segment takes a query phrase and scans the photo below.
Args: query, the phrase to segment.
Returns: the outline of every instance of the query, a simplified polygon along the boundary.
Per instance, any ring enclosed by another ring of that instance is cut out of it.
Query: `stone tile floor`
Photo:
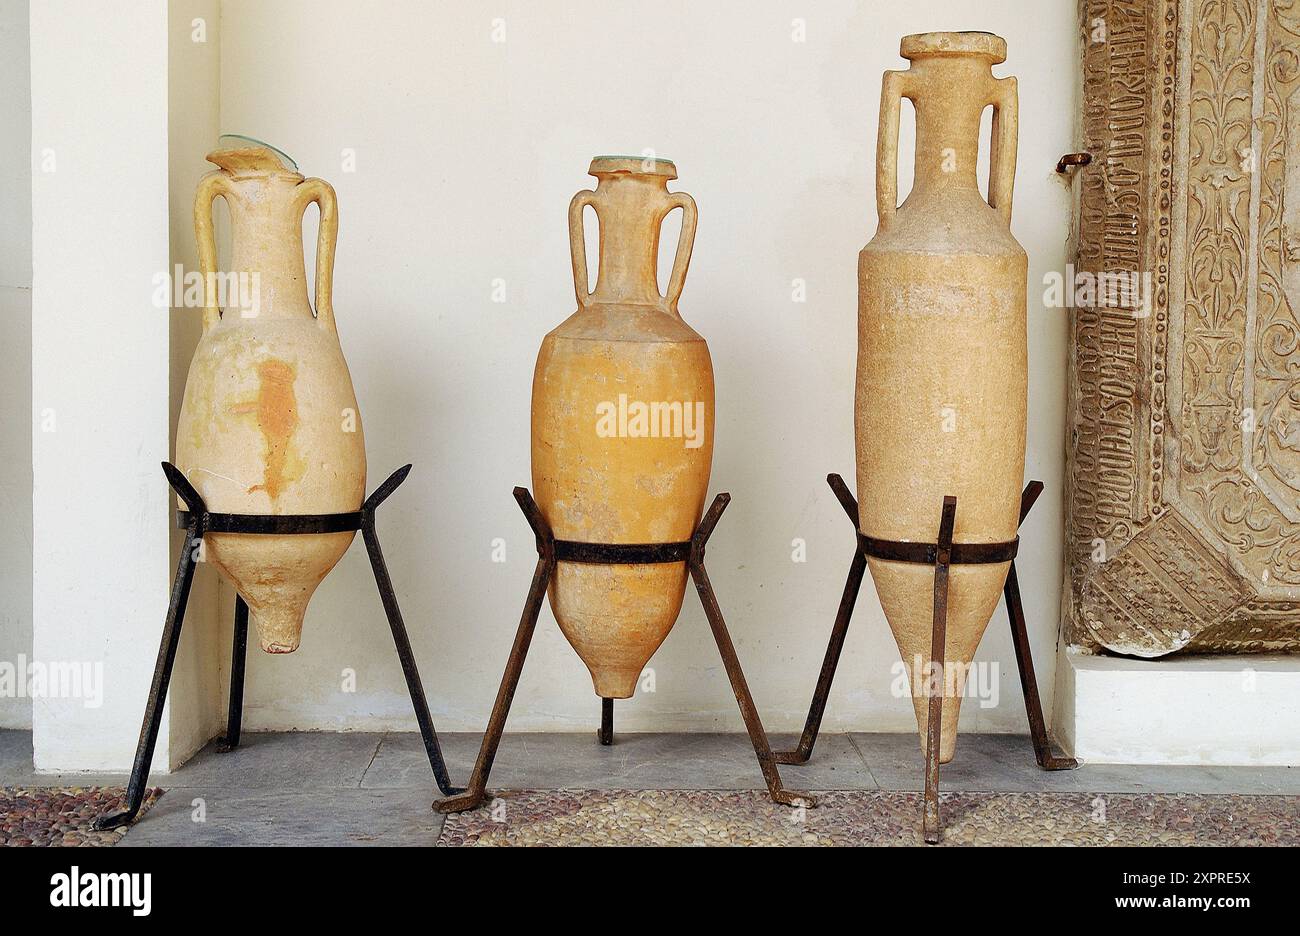
[[[172,775],[154,775],[149,782],[168,791],[127,835],[120,846],[280,844],[361,845],[434,845],[444,818],[430,809],[435,786],[417,733],[246,733],[237,751],[222,756],[210,745]],[[619,734],[612,747],[601,747],[591,732],[580,734],[508,734],[500,747],[490,785],[491,789],[696,790],[762,789],[762,779],[744,734]],[[1086,765],[1075,771],[1050,773],[1037,770],[1027,736],[966,734],[959,739],[957,759],[943,771],[943,790],[978,792],[1227,793],[1300,795],[1300,769]],[[807,767],[782,767],[785,784],[790,789],[916,791],[922,786],[922,758],[913,734],[826,734]],[[124,775],[37,775],[32,767],[30,731],[0,731],[0,786],[125,785]],[[440,734],[453,782],[466,781],[478,748],[478,734]],[[773,735],[775,746],[789,746],[794,736]]]

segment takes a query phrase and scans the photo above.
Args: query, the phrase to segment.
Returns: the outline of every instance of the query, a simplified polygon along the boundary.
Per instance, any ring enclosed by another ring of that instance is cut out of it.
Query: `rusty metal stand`
[[[930,675],[926,687],[928,709],[922,827],[926,843],[937,844],[941,831],[939,808],[939,757],[946,637],[949,570],[953,564],[984,564],[1010,561],[1004,592],[1036,761],[1043,770],[1076,769],[1077,760],[1053,754],[1038,692],[1014,560],[1020,538],[1005,543],[971,544],[952,542],[957,504],[956,497],[944,497],[936,543],[912,543],[877,539],[858,532],[854,555],[804,729],[796,749],[774,753],[778,764],[799,765],[808,762],[818,735],[828,696],[869,557],[935,566]],[[857,531],[858,503],[839,474],[828,474],[827,481]],[[1022,523],[1044,487],[1040,481],[1031,481],[1023,490],[1018,523]]]
[[[605,747],[613,744],[613,722],[614,700],[610,698],[602,698],[602,713],[601,726],[598,733],[599,743]]]
[[[247,641],[249,610],[243,598],[237,594],[234,621],[231,672],[227,724],[225,735],[218,741],[216,749],[217,753],[228,753],[237,748],[240,740],[242,724],[243,692],[247,652]]]
[[[444,814],[475,809],[487,801],[487,783],[548,586],[558,561],[604,564],[642,564],[686,561],[708,620],[772,800],[790,806],[814,806],[816,800],[809,794],[784,789],[770,744],[751,695],[704,564],[706,543],[730,500],[730,494],[718,494],[689,541],[664,544],[601,544],[556,540],[527,488],[517,487],[512,492],[535,534],[538,559],[515,639],[466,792],[436,800],[433,807]],[[603,698],[600,744],[613,743],[613,699]]]
[[[283,535],[361,531],[431,766],[440,789],[447,794],[459,792],[450,782],[402,617],[375,529],[375,511],[409,475],[411,464],[393,473],[356,512],[314,515],[254,515],[210,513],[200,495],[177,468],[165,461],[162,466],[170,485],[190,509],[177,512],[177,523],[187,531],[163,628],[162,639],[128,787],[127,809],[96,818],[94,828],[106,831],[132,822],[142,804],[178,646],[199,549],[206,533],[274,534]],[[233,751],[240,741],[249,609],[241,597],[236,601],[227,730],[217,744],[218,753]]]

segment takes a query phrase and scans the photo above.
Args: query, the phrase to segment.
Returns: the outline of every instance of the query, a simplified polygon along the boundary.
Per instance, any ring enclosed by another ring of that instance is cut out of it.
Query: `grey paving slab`
[[[252,790],[358,788],[384,736],[380,733],[324,732],[244,732],[237,750],[223,754],[217,753],[213,742],[173,774],[155,777],[150,783],[165,788],[219,787]]]
[[[229,785],[251,789],[357,787],[383,736],[379,733],[345,733],[301,732],[270,733],[244,732],[239,749],[227,754],[217,754],[212,742],[172,774],[151,774],[150,784],[164,788]],[[16,786],[59,786],[126,785],[127,773],[35,773],[31,761],[31,733],[27,731],[0,731],[0,784]]]
[[[1037,766],[1028,735],[962,734],[958,738],[955,760],[941,768],[941,789],[950,791],[981,792],[1054,791],[1080,791],[1075,778],[1077,771],[1042,771]],[[853,733],[851,739],[882,788],[886,790],[919,791],[924,787],[924,762],[918,737],[915,733],[875,734]]]
[[[6,783],[8,777],[30,772],[32,763],[31,731],[11,730],[0,730],[0,784]]]
[[[1090,764],[1085,763],[1074,773],[1081,789],[1094,792],[1125,793],[1223,793],[1300,795],[1300,769],[1284,767],[1216,767]]]
[[[434,846],[445,818],[432,809],[428,791],[410,790],[314,789],[304,791],[231,789],[227,787],[170,789],[128,832],[118,847],[176,846]]]
[[[594,731],[581,734],[507,734],[502,740],[488,785],[496,789],[761,789],[765,785],[747,734],[616,733],[614,745],[601,747]],[[781,767],[784,784],[789,789],[878,789],[876,783],[846,735],[829,735],[819,741],[816,758],[805,768]],[[432,787],[432,775],[418,734],[393,734],[386,737],[361,785],[366,788]],[[453,783],[466,783],[479,748],[480,736],[475,734],[439,735]],[[793,744],[794,736],[777,736],[772,742]]]
[[[1024,735],[992,734],[960,734],[954,761],[941,769],[941,789],[970,792],[1043,791],[1189,793],[1300,793],[1300,770],[1283,767],[1223,767],[1084,764],[1073,771],[1042,771],[1037,767],[1029,739]],[[883,789],[915,791],[923,788],[923,761],[917,736],[909,734],[854,734],[850,736]]]

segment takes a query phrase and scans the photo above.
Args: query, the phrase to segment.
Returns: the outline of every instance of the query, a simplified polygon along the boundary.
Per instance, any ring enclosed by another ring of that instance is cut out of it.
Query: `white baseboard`
[[[1214,765],[1300,766],[1300,656],[1215,656],[1148,660],[1088,655],[1069,648],[1059,653],[1053,720],[1056,740],[1083,763]]]

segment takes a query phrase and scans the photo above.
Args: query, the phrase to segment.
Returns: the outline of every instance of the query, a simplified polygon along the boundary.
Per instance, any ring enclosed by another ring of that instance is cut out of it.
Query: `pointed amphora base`
[[[972,661],[988,622],[1000,599],[1010,563],[950,566],[944,670],[937,687],[943,692],[940,740],[940,763],[948,763],[954,758],[960,709]],[[882,605],[905,666],[918,726],[921,751],[925,753],[928,718],[927,688],[936,675],[931,664],[935,567],[869,558],[868,564]]]
[[[250,620],[254,626],[262,651],[273,654],[293,653],[300,645],[307,600],[290,604],[280,602],[254,610],[253,602],[246,600],[250,608]]]
[[[346,551],[355,536],[350,532],[322,534],[270,535],[210,534],[205,538],[210,559],[246,602],[263,651],[276,654],[293,652],[299,648],[306,609],[317,587]]]
[[[595,694],[604,699],[629,699],[634,695],[638,679],[648,659],[631,668],[618,668],[606,666],[598,667],[593,666],[584,659],[592,676]]]
[[[596,694],[602,698],[623,699],[632,698],[643,669],[674,626],[682,605],[687,575],[685,562],[641,565],[600,565],[559,562],[549,595],[551,606],[562,631],[591,673]]]

